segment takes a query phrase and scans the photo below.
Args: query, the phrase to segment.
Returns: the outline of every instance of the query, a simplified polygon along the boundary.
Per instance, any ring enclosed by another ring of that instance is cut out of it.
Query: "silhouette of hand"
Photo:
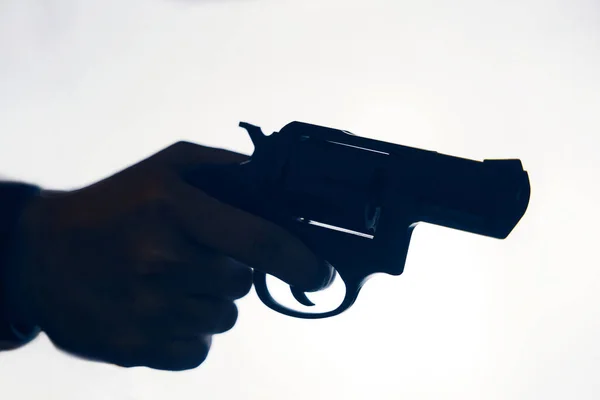
[[[252,287],[252,267],[278,277],[290,284],[305,287],[325,287],[332,273],[298,239],[274,224],[220,202],[182,180],[184,172],[201,164],[238,163],[248,158],[244,155],[183,142],[179,142],[139,163],[89,187],[69,192],[45,192],[27,207],[22,219],[10,265],[10,281],[6,283],[12,308],[23,322],[38,325],[58,348],[83,358],[127,366],[145,366],[157,369],[180,370],[195,368],[204,361],[210,349],[212,335],[230,330],[237,320],[237,309],[233,301],[246,295]]]

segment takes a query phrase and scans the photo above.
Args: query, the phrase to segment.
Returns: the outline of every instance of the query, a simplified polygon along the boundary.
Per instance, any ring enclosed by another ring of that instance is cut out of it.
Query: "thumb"
[[[204,146],[184,141],[180,141],[159,152],[156,156],[164,163],[178,171],[184,171],[202,164],[238,164],[249,159],[250,156],[223,149]]]

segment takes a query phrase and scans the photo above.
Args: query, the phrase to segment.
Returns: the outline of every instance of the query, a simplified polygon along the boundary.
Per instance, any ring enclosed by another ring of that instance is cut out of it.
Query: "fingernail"
[[[298,246],[290,246],[288,256],[284,257],[291,262],[287,270],[290,274],[288,282],[304,291],[316,291],[326,287],[333,281],[335,274],[333,267],[328,263],[321,259],[308,248],[303,245]]]
[[[336,275],[335,270],[329,263],[325,261],[318,262],[317,273],[315,278],[309,288],[304,291],[308,292],[312,292],[324,289],[330,286],[334,280]]]
[[[336,275],[336,271],[332,265],[325,261],[324,260],[324,265],[327,271],[328,276],[328,280],[326,281],[326,285],[323,287],[326,288],[328,287],[332,284],[335,279]]]

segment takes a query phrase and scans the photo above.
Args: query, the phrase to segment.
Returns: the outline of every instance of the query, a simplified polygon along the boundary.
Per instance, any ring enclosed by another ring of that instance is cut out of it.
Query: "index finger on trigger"
[[[182,181],[177,186],[177,207],[181,215],[181,220],[186,230],[192,234],[196,241],[256,269],[279,278],[293,286],[297,286],[306,290],[315,290],[326,286],[331,278],[331,270],[298,238],[276,224],[219,201],[203,192],[197,188]]]

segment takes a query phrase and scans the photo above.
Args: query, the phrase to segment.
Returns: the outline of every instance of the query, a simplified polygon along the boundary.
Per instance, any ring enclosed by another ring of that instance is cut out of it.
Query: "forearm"
[[[28,201],[39,193],[39,187],[18,182],[0,181],[0,351],[12,349],[19,347],[31,340],[38,332],[36,328],[31,326],[24,326],[20,322],[17,314],[14,309],[14,298],[10,295],[13,289],[10,284],[12,271],[10,267],[11,260],[10,256],[14,243],[15,233],[23,210]]]

